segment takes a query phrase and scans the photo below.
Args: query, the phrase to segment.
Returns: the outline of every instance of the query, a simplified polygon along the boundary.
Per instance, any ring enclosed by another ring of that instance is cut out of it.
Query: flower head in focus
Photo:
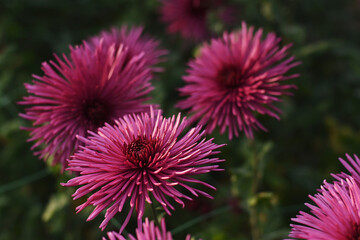
[[[76,135],[86,136],[88,130],[94,131],[106,122],[113,124],[113,120],[127,114],[148,111],[150,105],[143,103],[150,98],[146,96],[153,88],[150,83],[153,69],[149,65],[157,63],[156,57],[161,53],[151,48],[157,46],[153,40],[136,37],[139,33],[140,29],[130,30],[129,38],[125,38],[125,32],[120,31],[126,45],[106,37],[99,37],[98,41],[92,40],[92,43],[84,42],[81,46],[70,47],[70,57],[63,55],[63,60],[55,55],[56,61],[45,62],[42,64],[43,76],[34,75],[33,84],[24,84],[30,96],[24,97],[20,104],[31,106],[25,109],[26,114],[20,114],[23,118],[33,121],[33,126],[25,129],[31,132],[29,141],[36,141],[32,148],[43,147],[35,154],[46,160],[53,156],[53,164],[61,163],[63,171],[66,167],[66,160],[79,146],[80,142],[76,139]]]
[[[309,196],[316,205],[306,204],[311,210],[311,214],[300,211],[299,215],[291,220],[297,224],[291,224],[292,230],[288,237],[303,239],[314,240],[351,240],[360,238],[360,190],[358,185],[352,177],[342,180],[331,185],[325,181],[319,193],[314,196]]]
[[[162,6],[160,10],[161,14],[162,21],[168,24],[167,31],[170,33],[180,33],[183,38],[196,40],[197,41],[206,39],[210,35],[207,26],[207,15],[209,10],[216,5],[213,0],[161,0]]]
[[[292,44],[279,48],[280,39],[273,33],[268,34],[262,41],[262,28],[255,33],[253,27],[247,28],[246,24],[242,22],[242,28],[239,32],[225,33],[222,38],[211,40],[210,45],[206,44],[201,48],[200,55],[194,60],[189,63],[188,75],[183,78],[186,83],[184,87],[180,88],[180,94],[189,98],[180,101],[177,106],[182,109],[189,109],[193,114],[190,120],[194,121],[199,120],[199,124],[206,126],[206,131],[210,134],[218,125],[223,134],[228,127],[229,139],[239,135],[239,131],[244,131],[248,137],[253,138],[253,130],[267,130],[255,117],[254,112],[267,115],[279,119],[278,113],[282,111],[273,105],[280,100],[281,95],[292,95],[288,90],[297,86],[290,84],[283,84],[284,81],[298,76],[298,74],[285,76],[286,72],[300,62],[293,62],[294,57],[287,57],[287,51]]]
[[[167,231],[166,228],[165,224],[165,220],[163,217],[161,220],[161,229],[157,226],[155,226],[154,221],[149,222],[148,218],[147,217],[143,223],[141,228],[136,229],[136,236],[134,236],[130,234],[128,236],[130,240],[173,240],[171,232]],[[109,240],[126,240],[126,238],[125,238],[118,233],[114,232],[110,232],[106,235],[108,235]],[[187,235],[185,240],[190,240],[192,236],[188,235]],[[103,240],[106,240],[106,238],[103,238]]]
[[[198,196],[198,194],[211,198],[209,194],[201,190],[188,185],[188,183],[200,184],[213,189],[215,187],[192,177],[197,175],[219,170],[217,163],[224,160],[209,157],[217,153],[216,149],[222,146],[212,143],[212,139],[206,141],[203,137],[204,133],[199,125],[186,132],[182,132],[188,125],[187,119],[181,119],[180,115],[169,118],[164,118],[160,111],[154,112],[151,108],[151,113],[142,113],[138,115],[127,115],[116,121],[116,125],[112,126],[108,124],[98,129],[98,133],[90,132],[88,139],[79,136],[79,140],[85,143],[84,147],[70,158],[68,170],[78,172],[79,176],[69,180],[64,186],[80,186],[73,195],[74,200],[84,196],[90,194],[86,202],[76,208],[78,212],[90,205],[96,206],[87,221],[93,219],[106,208],[105,218],[99,228],[104,229],[109,221],[117,213],[122,211],[125,203],[129,202],[130,210],[121,228],[120,233],[127,224],[134,209],[136,209],[139,227],[141,223],[144,211],[145,203],[153,204],[154,198],[169,215],[174,208],[169,198],[184,206],[183,198],[191,201],[191,197],[181,192],[177,188],[185,189],[193,195]]]

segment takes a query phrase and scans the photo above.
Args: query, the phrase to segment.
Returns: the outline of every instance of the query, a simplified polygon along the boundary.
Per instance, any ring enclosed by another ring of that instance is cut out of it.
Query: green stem
[[[250,195],[250,199],[254,200],[254,201],[250,207],[250,222],[252,239],[255,240],[260,240],[261,238],[261,232],[259,228],[259,221],[258,217],[259,215],[257,205],[257,195],[258,187],[260,180],[261,176],[260,171],[260,160],[256,150],[256,146],[254,142],[252,140],[251,144],[253,149],[252,170],[252,182]]]
[[[151,195],[151,199],[152,203],[150,204],[151,206],[152,211],[155,222],[156,225],[160,227],[160,226],[157,213],[155,208],[154,203],[152,196]]]
[[[186,229],[203,221],[208,218],[215,216],[228,211],[230,210],[230,206],[226,206],[214,210],[210,212],[193,219],[171,230],[172,234],[174,235],[181,232]]]
[[[13,190],[20,187],[24,186],[42,178],[43,178],[51,173],[50,172],[48,169],[44,169],[44,170],[38,172],[20,179],[14,181],[4,185],[0,186],[0,194],[5,192],[8,191]]]
[[[256,208],[256,206],[252,206],[254,207],[250,207],[250,221],[251,229],[252,239],[255,240],[259,240],[261,239],[261,235],[259,230],[258,227],[258,212]]]
[[[252,163],[253,163],[252,170],[252,182],[251,191],[251,195],[254,196],[256,195],[258,190],[258,186],[260,181],[261,176],[260,171],[260,160],[256,152],[255,146],[254,148],[254,155]]]

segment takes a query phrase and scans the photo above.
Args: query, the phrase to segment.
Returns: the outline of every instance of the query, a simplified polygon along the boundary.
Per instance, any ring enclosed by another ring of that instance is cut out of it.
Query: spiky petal
[[[45,62],[42,64],[43,76],[34,75],[33,85],[26,82],[25,86],[29,94],[19,103],[31,107],[25,109],[26,113],[19,115],[33,122],[33,127],[23,128],[31,132],[29,141],[35,141],[32,150],[40,146],[43,148],[34,154],[45,160],[53,158],[53,164],[61,163],[63,170],[66,166],[66,160],[72,153],[78,149],[80,142],[76,139],[75,135],[86,136],[88,130],[95,130],[106,122],[112,123],[116,119],[126,114],[148,111],[150,105],[143,102],[150,98],[146,96],[153,88],[150,83],[152,76],[153,68],[149,66],[158,62],[155,58],[162,53],[151,48],[157,46],[156,42],[150,39],[139,39],[140,29],[130,30],[130,35],[126,39],[124,29],[121,29],[119,39],[104,36],[98,38],[90,43],[86,42],[79,46],[70,47],[70,57],[63,55],[63,59],[55,55],[56,61]],[[120,40],[124,41],[128,45],[122,44]]]
[[[169,215],[174,208],[171,202],[174,201],[184,206],[183,198],[191,201],[191,197],[179,191],[178,188],[185,189],[190,193],[196,196],[200,194],[210,198],[209,194],[188,184],[191,183],[200,184],[213,189],[214,187],[202,181],[193,178],[193,176],[210,172],[221,170],[216,163],[223,161],[218,158],[210,158],[210,156],[218,153],[217,149],[223,145],[212,144],[212,139],[208,140],[202,139],[204,134],[199,126],[191,129],[187,132],[183,132],[188,125],[188,121],[179,115],[168,118],[164,118],[161,114],[161,110],[156,113],[152,110],[150,114],[144,113],[137,115],[127,115],[116,121],[116,125],[112,126],[108,124],[104,127],[98,129],[98,133],[90,132],[89,138],[78,137],[80,141],[84,142],[85,146],[70,159],[68,170],[78,172],[79,176],[69,180],[64,186],[82,186],[73,194],[74,200],[84,196],[90,194],[86,202],[76,208],[78,212],[91,204],[96,207],[87,220],[91,220],[106,208],[105,218],[99,228],[104,229],[109,221],[117,213],[122,211],[125,203],[129,202],[130,210],[122,226],[120,233],[128,222],[134,209],[136,209],[139,227],[144,213],[145,201],[152,205],[151,194]]]
[[[288,90],[297,86],[290,84],[283,84],[285,80],[296,78],[298,74],[285,76],[285,73],[293,67],[299,64],[299,62],[293,62],[294,57],[287,57],[291,44],[281,48],[279,46],[280,39],[273,33],[269,33],[264,40],[261,39],[263,30],[259,29],[255,34],[253,26],[248,29],[243,21],[241,30],[237,32],[224,33],[222,38],[212,39],[210,45],[204,44],[200,51],[200,55],[189,63],[188,75],[183,78],[186,83],[184,87],[180,88],[180,94],[189,98],[180,101],[177,106],[182,109],[190,109],[192,121],[198,121],[202,125],[206,125],[206,131],[210,134],[218,125],[223,134],[228,127],[229,139],[239,135],[239,131],[244,131],[248,137],[253,138],[253,130],[267,130],[256,118],[254,113],[265,114],[278,119],[280,110],[274,106],[274,102],[280,101],[281,95],[292,95]]]
[[[300,211],[299,215],[291,220],[297,224],[291,224],[292,230],[288,237],[301,239],[316,240],[345,240],[360,239],[360,190],[358,185],[353,178],[350,177],[345,180],[342,180],[333,184],[330,184],[325,181],[319,192],[313,196],[308,196],[316,205],[308,204],[304,204],[311,209],[311,214]]]
[[[342,172],[339,174],[331,174],[333,177],[340,181],[341,179],[345,179],[351,176],[351,178],[352,176],[359,185],[360,183],[360,161],[359,157],[355,154],[354,153],[353,158],[348,154],[346,154],[346,159],[340,158],[339,159],[339,160],[342,164],[348,171],[351,174],[349,174]]]
[[[95,36],[89,39],[88,42],[90,44],[95,48],[103,41],[104,49],[111,47],[111,45],[115,44],[114,47],[117,48],[122,44],[128,48],[129,60],[134,57],[140,55],[144,54],[144,68],[151,68],[153,72],[162,71],[162,68],[155,66],[164,60],[163,56],[169,52],[164,49],[160,49],[160,42],[154,39],[147,35],[143,35],[143,27],[134,27],[130,28],[125,25],[120,28],[112,28],[111,31],[103,31],[99,36]]]
[[[171,232],[167,231],[166,228],[165,224],[165,220],[163,217],[161,220],[161,227],[155,226],[155,225],[154,221],[149,222],[148,218],[146,218],[144,223],[143,223],[141,228],[137,228],[136,231],[136,236],[134,236],[130,234],[128,236],[130,240],[173,240]],[[108,233],[109,240],[125,240],[125,238],[118,233],[114,232],[109,232],[111,233]],[[192,238],[191,237],[188,233],[185,240],[189,240]],[[103,238],[103,240],[106,240],[106,238]]]
[[[107,232],[107,238],[105,237],[102,238],[102,240],[125,240],[127,239],[120,234],[120,233],[113,231],[111,232]]]

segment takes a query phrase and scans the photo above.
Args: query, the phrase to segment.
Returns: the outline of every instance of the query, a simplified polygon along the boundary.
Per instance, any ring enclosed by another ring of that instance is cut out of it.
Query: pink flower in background
[[[136,229],[136,237],[130,234],[128,236],[130,240],[173,240],[171,232],[167,231],[166,228],[165,223],[165,219],[161,219],[161,229],[157,226],[155,226],[154,221],[149,222],[148,218],[146,218],[145,221],[140,228]],[[125,238],[118,233],[114,232],[109,232],[111,233],[108,233],[109,240],[126,240],[126,238]],[[188,235],[187,235],[185,240],[190,240],[192,236]],[[103,240],[106,240],[106,238],[103,238]]]
[[[168,24],[167,29],[168,33],[180,33],[183,38],[196,40],[198,41],[204,39],[210,35],[208,31],[207,24],[207,15],[210,8],[214,5],[212,0],[161,0],[162,4],[160,11],[162,21]]]
[[[104,220],[99,227],[103,230],[109,221],[117,212],[122,212],[125,202],[130,201],[130,210],[122,226],[120,233],[127,224],[135,208],[137,213],[138,225],[140,226],[146,202],[153,204],[152,196],[170,216],[170,209],[175,209],[167,197],[184,206],[183,199],[191,200],[192,198],[176,189],[182,187],[195,196],[202,195],[211,198],[206,192],[188,185],[188,183],[197,183],[215,190],[214,187],[202,181],[193,178],[193,176],[210,172],[223,170],[215,163],[223,161],[218,158],[210,158],[210,156],[218,153],[217,149],[223,145],[212,144],[212,139],[205,141],[200,125],[186,132],[182,132],[188,125],[188,121],[181,118],[180,114],[176,117],[164,118],[159,111],[155,113],[152,109],[150,114],[144,113],[137,115],[127,115],[117,121],[115,127],[108,124],[104,127],[99,128],[97,133],[91,132],[88,138],[79,137],[80,141],[84,142],[85,146],[70,159],[68,170],[78,172],[79,176],[68,181],[64,186],[82,186],[73,194],[74,200],[91,193],[85,203],[77,207],[78,212],[90,205],[96,206],[87,221],[94,219],[101,212],[107,208]]]
[[[205,125],[207,133],[213,132],[216,126],[220,126],[220,132],[224,133],[228,127],[228,139],[232,139],[233,135],[238,136],[240,131],[244,131],[248,137],[253,138],[253,130],[261,129],[265,131],[265,127],[256,119],[254,113],[266,114],[279,120],[278,112],[282,112],[272,104],[280,100],[280,95],[291,95],[288,90],[297,86],[290,84],[283,84],[284,81],[298,76],[298,74],[283,76],[290,69],[300,63],[294,61],[294,57],[287,58],[287,51],[292,44],[279,48],[280,39],[273,33],[268,34],[264,40],[261,39],[262,28],[255,33],[253,27],[247,28],[246,24],[242,22],[242,28],[240,32],[224,33],[222,38],[211,40],[210,45],[206,44],[201,48],[199,56],[189,63],[188,75],[183,78],[186,83],[180,90],[180,94],[189,98],[180,101],[177,106],[182,109],[189,109],[193,114],[190,120],[195,121],[199,120],[199,125]]]
[[[227,4],[223,4],[225,5],[221,8],[219,8],[217,15],[221,22],[222,22],[227,25],[236,27],[235,26],[239,23],[238,18],[238,17],[241,13],[239,8],[237,5]]]
[[[100,45],[100,42],[103,42],[103,50],[106,52],[113,44],[116,50],[122,44],[128,48],[128,57],[127,61],[136,56],[143,54],[144,56],[144,68],[150,67],[154,71],[162,71],[162,69],[153,65],[157,64],[165,59],[161,58],[161,57],[167,54],[167,51],[163,49],[159,49],[159,42],[146,35],[143,35],[143,27],[134,27],[129,29],[126,25],[121,28],[122,29],[114,28],[110,31],[104,31],[98,36],[93,37],[89,39],[88,43],[92,45],[95,48]]]
[[[352,177],[356,180],[359,185],[360,183],[360,160],[356,154],[354,154],[354,159],[348,154],[346,154],[347,161],[341,158],[339,158],[339,160],[345,168],[349,171],[350,175],[343,172],[342,172],[339,174],[331,174],[333,177],[340,181],[341,179],[345,179],[351,176]]]
[[[149,109],[149,104],[143,104],[148,99],[147,95],[153,88],[150,83],[153,68],[150,66],[160,61],[155,58],[161,55],[161,52],[151,48],[158,46],[152,39],[139,39],[139,29],[130,30],[129,38],[125,38],[125,30],[121,29],[120,34],[128,45],[120,44],[118,40],[111,44],[111,37],[104,37],[92,40],[92,44],[85,42],[81,46],[70,47],[70,57],[63,56],[64,61],[55,55],[56,61],[45,62],[42,64],[43,76],[34,75],[33,84],[24,84],[29,94],[20,104],[30,105],[21,116],[33,122],[33,127],[23,128],[31,132],[29,141],[36,141],[32,148],[43,147],[40,151],[34,153],[44,160],[53,158],[52,163],[54,164],[61,163],[63,171],[67,165],[66,159],[78,148],[80,143],[75,136],[87,136],[87,130],[95,130],[106,122],[113,123],[113,120],[126,114],[143,112]]]
[[[311,214],[300,211],[299,215],[291,220],[298,224],[291,224],[292,230],[288,237],[303,239],[314,240],[345,240],[360,239],[360,190],[354,179],[350,177],[344,180],[330,184],[325,181],[319,193],[314,196],[309,196],[316,205],[306,204],[311,210]]]

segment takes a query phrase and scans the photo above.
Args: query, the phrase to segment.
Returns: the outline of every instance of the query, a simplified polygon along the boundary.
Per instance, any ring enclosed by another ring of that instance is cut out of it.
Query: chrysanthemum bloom
[[[136,237],[130,234],[128,236],[130,240],[173,240],[171,232],[170,232],[166,230],[165,221],[164,219],[161,219],[161,229],[157,226],[155,226],[154,221],[149,222],[148,218],[146,218],[144,223],[142,224],[142,228],[138,228],[136,231]],[[110,240],[126,240],[126,238],[125,238],[118,233],[114,232],[110,232],[107,234]],[[187,235],[185,239],[186,240],[190,240],[192,236],[188,235]],[[106,240],[106,238],[103,238],[103,240]]]
[[[124,26],[120,29],[114,28],[110,31],[104,31],[98,36],[93,37],[87,42],[92,45],[96,48],[102,42],[103,46],[103,50],[105,51],[114,44],[115,50],[122,44],[128,48],[128,58],[126,61],[130,60],[132,57],[144,54],[144,68],[150,67],[154,71],[161,71],[162,69],[154,65],[158,63],[164,59],[161,57],[168,53],[163,49],[159,49],[159,42],[146,35],[143,35],[143,27],[135,27],[128,29],[128,26]]]
[[[186,133],[182,132],[189,123],[185,118],[181,120],[180,114],[171,118],[164,118],[159,110],[156,114],[152,109],[150,113],[143,113],[136,115],[127,115],[119,119],[114,126],[107,124],[103,127],[98,129],[97,133],[91,132],[88,138],[78,137],[85,145],[81,150],[68,160],[69,164],[68,170],[78,172],[79,176],[69,180],[64,186],[82,186],[73,194],[74,200],[91,193],[86,202],[76,208],[78,212],[90,205],[96,206],[87,221],[94,219],[102,211],[107,208],[104,220],[99,227],[103,230],[109,221],[117,212],[121,212],[126,201],[130,201],[130,209],[120,231],[121,233],[128,222],[134,209],[136,209],[139,227],[144,213],[145,201],[152,205],[151,194],[158,203],[159,202],[165,211],[170,215],[169,209],[174,209],[167,196],[185,207],[182,199],[192,200],[189,196],[177,190],[177,186],[185,189],[195,196],[199,194],[212,198],[209,194],[191,186],[186,183],[198,183],[215,190],[214,187],[202,181],[192,178],[192,176],[219,170],[217,163],[224,160],[209,157],[219,152],[214,150],[222,146],[212,143],[212,139],[206,141],[201,137],[205,134],[199,125]]]
[[[207,26],[207,15],[210,8],[216,5],[213,0],[162,0],[162,5],[160,10],[161,16],[162,21],[168,24],[167,29],[168,33],[180,33],[183,38],[197,40],[202,40],[210,35]]]
[[[255,33],[253,27],[248,28],[243,22],[241,32],[224,33],[222,38],[212,40],[210,45],[206,44],[201,48],[200,55],[194,60],[189,63],[188,75],[183,78],[187,85],[180,89],[180,94],[189,97],[179,102],[177,106],[182,109],[189,109],[194,114],[190,120],[194,121],[200,119],[199,124],[206,125],[206,132],[211,133],[218,125],[222,134],[228,128],[230,140],[234,135],[238,137],[239,131],[244,131],[248,137],[253,138],[253,129],[266,131],[265,127],[256,119],[254,112],[266,114],[279,119],[277,112],[282,112],[272,104],[278,101],[281,95],[291,95],[288,90],[297,86],[290,84],[283,84],[283,81],[297,77],[298,74],[283,76],[289,69],[299,64],[299,62],[293,62],[294,57],[287,58],[287,51],[291,44],[281,48],[277,45],[282,40],[273,33],[268,34],[264,40],[261,39],[262,28]]]
[[[309,196],[316,205],[306,204],[311,210],[311,214],[300,211],[299,215],[291,220],[298,224],[291,224],[292,230],[288,237],[303,239],[314,240],[351,240],[360,239],[360,190],[358,185],[352,177],[342,180],[331,185],[325,181],[319,193],[314,196]]]
[[[349,171],[350,175],[346,173],[342,172],[339,174],[332,174],[332,176],[338,180],[345,179],[351,176],[352,177],[356,180],[359,185],[360,183],[360,160],[356,154],[354,154],[354,159],[348,154],[346,154],[347,161],[341,158],[339,158],[339,160],[348,171]]]
[[[131,30],[129,37],[125,37],[124,30],[121,30],[121,36],[128,45],[119,44],[118,38],[112,45],[110,37],[99,38],[98,41],[86,42],[82,45],[70,48],[70,58],[63,55],[64,61],[55,55],[56,61],[45,62],[42,64],[43,76],[34,75],[33,84],[24,84],[29,94],[20,104],[32,106],[25,110],[26,114],[19,114],[24,118],[33,121],[33,127],[25,129],[30,131],[31,137],[28,141],[36,141],[32,149],[42,146],[42,150],[35,153],[45,160],[53,155],[53,164],[61,163],[63,170],[66,166],[66,160],[80,145],[75,135],[86,136],[88,130],[95,130],[106,122],[112,123],[114,119],[130,113],[138,113],[149,109],[149,105],[143,103],[150,98],[146,96],[153,88],[149,81],[152,76],[152,69],[150,65],[159,61],[155,59],[162,52],[148,49],[156,46],[153,40],[138,39],[139,29]]]

